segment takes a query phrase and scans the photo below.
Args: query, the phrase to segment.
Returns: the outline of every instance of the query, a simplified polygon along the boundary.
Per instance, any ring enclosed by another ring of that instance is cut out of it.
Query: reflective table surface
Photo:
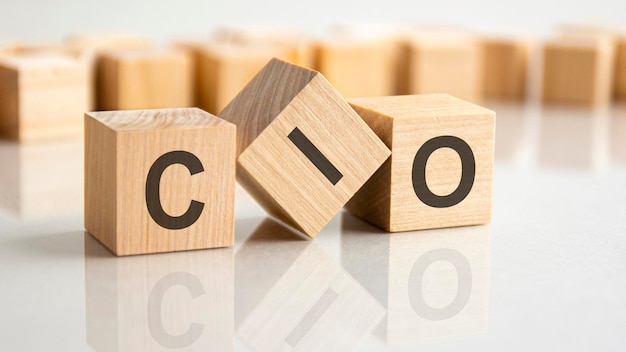
[[[490,225],[389,234],[341,211],[314,240],[308,240],[276,223],[238,186],[236,200],[236,235],[234,248],[203,250],[116,258],[83,229],[83,156],[81,139],[29,144],[0,141],[0,351],[156,351],[189,350],[206,351],[327,350],[478,351],[579,350],[626,351],[626,105],[600,109],[537,106],[498,102],[485,102],[497,112],[496,162],[494,180],[493,219]]]

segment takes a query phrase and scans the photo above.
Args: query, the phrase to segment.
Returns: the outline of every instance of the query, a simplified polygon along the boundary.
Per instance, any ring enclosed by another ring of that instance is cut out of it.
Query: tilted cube
[[[237,149],[237,179],[248,191],[270,214],[311,237],[316,235],[390,155],[389,150],[322,75],[314,71],[272,59],[218,116],[238,125]]]
[[[346,208],[357,216],[391,232],[483,224],[489,222],[491,217],[494,148],[495,134],[495,112],[445,94],[382,97],[349,99],[351,105],[392,151],[392,156],[348,203]]]
[[[126,255],[231,246],[234,242],[235,140],[235,126],[196,108],[181,109],[135,110],[85,113],[85,228],[116,255]]]

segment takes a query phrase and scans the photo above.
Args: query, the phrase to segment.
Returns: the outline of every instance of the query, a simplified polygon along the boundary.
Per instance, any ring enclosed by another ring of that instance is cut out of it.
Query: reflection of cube
[[[347,209],[354,214],[391,232],[446,227],[482,224],[490,222],[491,212],[495,127],[495,112],[444,94],[428,95],[400,96],[351,99],[351,105],[384,142],[392,149],[392,156],[348,203]]]
[[[104,53],[98,58],[98,109],[105,110],[146,109],[165,108],[179,108],[193,106],[193,88],[191,59],[185,52],[171,51],[133,50],[117,50]]]
[[[354,350],[368,336],[384,315],[384,310],[370,295],[314,242],[304,241],[295,234],[272,220],[266,219],[252,234],[236,254],[236,270],[235,281],[237,298],[236,317],[237,335],[257,351],[281,350],[314,351],[329,349],[340,351]]]
[[[370,291],[387,309],[387,319],[377,331],[388,343],[405,342],[467,335],[488,332],[489,254],[490,228],[486,226],[457,228],[388,235],[345,213],[342,219],[341,250],[341,265]]]
[[[346,97],[358,97],[392,95],[395,93],[396,46],[396,42],[391,39],[378,39],[368,40],[337,36],[328,38],[319,42],[316,47],[316,70],[320,71],[341,94]]]
[[[83,208],[83,139],[71,139],[63,141],[55,141],[51,143],[22,143],[6,141],[0,142],[0,159],[2,163],[0,170],[0,206],[22,219],[47,218],[82,214]]]
[[[526,94],[526,88],[528,65],[528,57],[529,43],[526,39],[486,38],[482,40],[484,67],[483,66],[484,82],[484,91],[486,97],[502,98],[523,99]]]
[[[380,140],[328,82],[317,72],[273,59],[219,115],[223,118],[238,125],[238,153],[237,174],[238,180],[259,203],[272,215],[312,237],[316,235],[387,158],[390,152]]]
[[[90,95],[89,90],[88,67],[85,61],[76,58],[68,55],[54,54],[28,55],[7,56],[0,59],[0,134],[11,139],[22,140],[30,140],[71,135],[80,135],[82,131],[82,123],[81,116],[87,109]]]
[[[413,94],[438,93],[445,93],[474,102],[478,101],[482,98],[483,86],[482,82],[483,76],[482,51],[478,41],[471,36],[462,34],[444,35],[427,34],[408,37],[404,52],[407,57],[409,74],[408,93]]]
[[[95,351],[169,351],[176,349],[199,351],[229,351],[234,349],[234,300],[233,253],[231,248],[206,251],[195,251],[187,253],[170,253],[151,256],[139,256],[115,258],[103,246],[90,236],[85,235],[86,341]]]
[[[117,255],[138,254],[229,246],[233,245],[233,214],[235,182],[235,126],[196,108],[181,109],[135,110],[85,113],[85,228]]]
[[[558,103],[574,103],[591,105],[608,104],[611,98],[612,84],[612,75],[614,60],[614,46],[611,40],[576,38],[563,38],[552,40],[546,43],[543,50],[543,102]]]

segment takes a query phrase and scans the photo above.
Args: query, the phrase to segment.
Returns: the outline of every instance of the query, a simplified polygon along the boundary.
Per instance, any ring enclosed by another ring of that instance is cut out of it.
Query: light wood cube
[[[261,45],[249,45],[222,43],[203,44],[193,49],[196,57],[196,93],[197,105],[208,112],[216,114],[223,110],[226,106],[264,66],[273,56],[291,62],[295,61],[294,51],[280,47]]]
[[[486,333],[489,325],[490,247],[491,230],[489,226],[477,226],[421,231],[417,233],[404,233],[387,236],[381,231],[344,212],[341,227],[341,265],[387,309],[387,315],[374,334],[387,343],[399,343],[458,337]]]
[[[106,112],[85,113],[85,228],[116,255],[126,255],[233,246],[235,171],[235,126],[196,108],[183,109],[133,110]]]
[[[399,96],[349,99],[351,105],[392,151],[392,155],[345,207],[359,217],[391,232],[484,224],[490,221],[491,215],[495,126],[495,112],[445,94]]]
[[[622,100],[626,100],[626,35],[621,35],[618,40],[616,60],[615,71],[615,77],[614,81],[616,97]]]
[[[238,152],[237,177],[240,184],[272,215],[311,237],[316,235],[389,156],[390,152],[380,140],[320,73],[273,59],[252,80],[219,115],[239,127],[237,148]]]
[[[395,72],[397,68],[398,44],[393,38],[383,39],[372,39],[354,38],[339,36],[333,36],[320,40],[315,47],[315,69],[322,73],[344,97],[359,97],[393,95],[396,91]]]
[[[473,36],[462,34],[429,34],[408,36],[403,51],[407,62],[408,78],[407,94],[446,93],[473,102],[481,101],[483,94],[483,63],[481,45]]]
[[[98,110],[119,110],[142,109],[173,108],[189,107],[194,105],[193,96],[192,65],[191,58],[185,53],[181,51],[134,50],[116,50],[101,54],[99,59],[97,76],[98,88]]]
[[[607,40],[591,38],[556,38],[545,43],[543,51],[543,101],[547,103],[569,103],[585,105],[605,105],[610,102],[612,94],[612,82],[614,59],[614,46],[611,40]]]
[[[82,115],[87,110],[90,95],[89,91],[88,68],[86,62],[71,56],[56,54],[43,54],[39,55],[16,55],[0,58],[0,135],[13,139],[23,141],[63,136],[80,135],[82,131]]]
[[[528,76],[528,65],[529,41],[522,38],[485,38],[482,40],[483,54],[484,92],[485,97],[492,98],[517,99],[524,99],[526,96],[526,91]]]
[[[85,330],[87,344],[96,351],[170,351],[174,350],[197,351],[234,351],[234,259],[232,247],[215,250],[117,258],[110,254],[104,246],[91,236],[85,235]]]
[[[235,287],[237,305],[235,311],[237,335],[256,351],[318,351],[330,348],[339,351],[354,351],[370,334],[384,315],[383,307],[331,258],[315,241],[303,241],[301,237],[271,219],[265,219],[254,231],[235,255]]]
[[[73,33],[64,38],[64,42],[66,46],[80,50],[92,50],[96,51],[109,50],[120,50],[124,49],[131,50],[147,49],[151,48],[152,44],[151,40],[139,34],[120,32],[80,32],[76,33]]]

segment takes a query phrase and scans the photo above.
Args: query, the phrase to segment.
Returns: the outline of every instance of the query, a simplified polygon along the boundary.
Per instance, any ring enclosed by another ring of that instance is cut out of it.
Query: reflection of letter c
[[[162,303],[165,293],[172,287],[178,285],[186,287],[191,295],[192,299],[202,295],[205,293],[204,287],[198,278],[190,273],[180,272],[175,272],[167,275],[160,279],[151,290],[148,300],[148,328],[153,338],[163,347],[180,349],[191,345],[200,337],[205,325],[192,322],[186,332],[180,335],[171,335],[164,329],[162,318]]]
[[[415,262],[409,275],[408,289],[409,301],[414,311],[421,317],[425,319],[434,321],[447,319],[452,317],[459,313],[466,305],[470,297],[472,289],[472,273],[470,265],[465,256],[456,250],[446,248],[429,251],[423,255]],[[450,262],[456,269],[458,281],[458,286],[455,299],[448,306],[440,308],[433,308],[426,303],[423,296],[423,276],[427,268],[433,263],[440,260]]]

